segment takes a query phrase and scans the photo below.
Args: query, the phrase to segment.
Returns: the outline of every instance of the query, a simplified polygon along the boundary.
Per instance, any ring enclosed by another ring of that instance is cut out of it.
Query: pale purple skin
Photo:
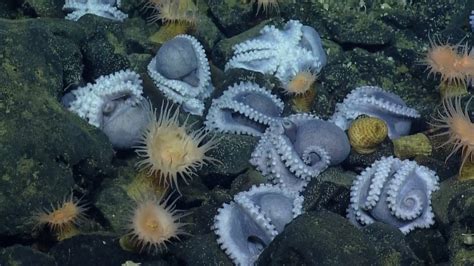
[[[101,127],[102,131],[107,135],[114,148],[119,149],[129,149],[138,144],[143,132],[150,122],[151,115],[151,109],[147,101],[145,101],[135,106],[127,104],[120,100],[114,100],[116,101],[111,101],[105,104],[103,108],[103,119]]]
[[[151,108],[148,102],[144,101],[140,104],[133,106],[124,103],[124,98],[122,97],[117,98],[111,99],[104,104],[102,108],[103,112],[100,128],[107,136],[115,149],[129,149],[138,144],[143,131],[151,120]],[[75,101],[75,96],[70,92],[64,95],[61,100],[61,103],[67,108],[69,107],[71,102]]]
[[[235,243],[240,251],[250,257],[258,256],[262,251],[272,240],[262,228],[262,225],[248,214],[248,210],[243,209],[241,206],[233,202],[229,206],[231,210],[229,214],[232,217],[229,219],[230,223],[225,225],[226,229],[230,230],[231,241]],[[277,232],[281,233],[286,225],[294,218],[293,209],[293,200],[277,192],[261,192],[254,195],[249,196],[250,201],[258,208],[257,211],[264,213],[274,226]]]
[[[412,118],[407,117],[394,114],[383,109],[378,109],[374,108],[370,105],[359,105],[358,110],[362,113],[377,117],[385,121],[388,127],[389,132],[389,136],[392,140],[409,134],[411,128]],[[406,103],[397,95],[393,93],[389,93],[384,91],[379,91],[369,94],[377,99],[381,99],[389,102],[394,103],[400,106],[406,106]]]
[[[168,79],[183,81],[194,87],[198,86],[199,80],[197,73],[198,69],[198,60],[192,42],[184,38],[175,38],[166,42],[161,46],[156,55],[156,63],[155,67],[156,71]]]
[[[278,107],[267,97],[255,92],[247,92],[236,95],[233,99],[238,102],[243,103],[251,107],[255,110],[270,117],[274,117],[276,118],[280,116],[280,111]],[[250,127],[256,129],[262,133],[264,132],[267,126],[258,122],[248,118],[241,114],[237,113],[232,110],[228,109],[223,109],[223,111],[227,113],[228,121],[230,122],[239,124],[246,127]]]
[[[339,164],[346,159],[350,152],[350,144],[346,134],[338,127],[333,123],[322,120],[316,120],[316,119],[298,126],[291,122],[284,125],[286,136],[290,139],[293,144],[295,150],[301,157],[308,146],[318,146],[326,150],[330,157],[330,165],[335,165]],[[315,158],[311,161],[319,161],[317,156],[315,153]]]

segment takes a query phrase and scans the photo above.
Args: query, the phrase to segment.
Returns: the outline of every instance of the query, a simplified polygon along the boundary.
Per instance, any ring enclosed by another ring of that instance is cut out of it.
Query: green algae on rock
[[[378,261],[375,247],[363,233],[358,229],[350,224],[348,220],[343,217],[333,213],[325,211],[319,212],[310,212],[301,215],[287,225],[284,231],[275,238],[259,257],[257,265],[281,265],[285,264],[298,265],[369,265],[374,264]]]
[[[23,234],[30,231],[34,224],[30,221],[34,211],[53,202],[60,202],[63,196],[68,194],[75,183],[86,187],[91,182],[95,182],[108,171],[113,152],[105,136],[63,108],[57,100],[64,86],[63,81],[64,66],[61,60],[61,54],[55,45],[56,36],[46,27],[41,27],[38,20],[21,21],[17,22],[0,20],[0,28],[9,30],[0,34],[0,54],[2,58],[0,68],[0,82],[2,89],[0,96],[0,119],[1,123],[0,148],[0,171],[2,175],[0,182],[0,215],[6,219],[0,226],[0,234]]]

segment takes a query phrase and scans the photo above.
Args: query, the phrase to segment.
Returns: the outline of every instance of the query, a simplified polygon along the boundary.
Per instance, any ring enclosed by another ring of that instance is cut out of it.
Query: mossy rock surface
[[[350,224],[348,220],[341,216],[327,211],[320,212],[309,212],[298,217],[293,221],[287,225],[283,232],[276,237],[263,252],[258,259],[257,265],[371,265],[378,261],[375,247],[363,233],[355,227]]]
[[[40,266],[53,266],[58,265],[53,257],[44,253],[35,250],[29,247],[20,245],[16,245],[9,247],[0,250],[0,265],[4,265],[27,266],[31,265]]]
[[[35,211],[52,203],[56,204],[71,193],[74,184],[87,186],[97,181],[107,172],[113,153],[112,149],[105,135],[62,107],[58,100],[64,86],[63,77],[66,69],[61,57],[65,53],[59,46],[58,37],[41,22],[31,20],[15,22],[0,19],[0,29],[9,29],[0,33],[0,83],[2,87],[0,94],[0,161],[0,216],[4,218],[0,226],[0,234],[22,234],[30,232],[35,223],[32,217]],[[70,31],[76,31],[74,27]]]

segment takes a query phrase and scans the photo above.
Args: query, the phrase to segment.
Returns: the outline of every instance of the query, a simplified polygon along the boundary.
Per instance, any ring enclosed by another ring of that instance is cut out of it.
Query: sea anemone
[[[187,22],[192,24],[196,23],[197,19],[198,11],[197,6],[190,0],[148,0],[143,7],[146,9],[152,9],[152,15],[148,19],[148,23],[153,23],[160,20],[165,23]]]
[[[187,234],[183,230],[184,223],[179,222],[180,219],[188,214],[174,208],[176,200],[170,203],[169,202],[172,193],[165,200],[163,196],[158,199],[156,197],[144,195],[142,198],[137,200],[137,204],[135,208],[128,224],[128,234],[126,235],[137,249],[138,247],[140,252],[147,250],[148,252],[162,250],[171,239],[175,238],[179,240],[179,235]]]
[[[181,126],[178,121],[179,113],[179,107],[172,113],[173,106],[163,104],[158,119],[154,119],[145,130],[136,151],[139,156],[144,158],[136,164],[142,170],[148,171],[149,175],[157,176],[165,185],[172,184],[177,188],[179,175],[187,183],[186,178],[194,174],[197,169],[208,163],[215,163],[220,161],[205,155],[205,153],[215,148],[218,143],[218,139],[214,136],[210,138],[206,143],[205,139],[210,135],[203,129],[195,130],[191,130],[192,124],[188,124],[188,118]],[[156,109],[151,112],[156,118]]]
[[[439,73],[441,76],[441,81],[446,84],[465,85],[468,78],[474,76],[474,57],[469,53],[467,45],[463,46],[459,44],[455,45],[446,44],[442,44],[431,39],[430,40],[430,47],[426,55],[424,62],[427,66],[430,75],[434,73]]]
[[[278,0],[252,0],[252,4],[256,2],[257,2],[257,15],[262,7],[265,14],[269,9],[275,10],[278,10]]]
[[[309,90],[315,81],[316,79],[316,75],[309,70],[304,70],[306,71],[301,71],[297,73],[285,87],[285,90],[287,93],[294,94],[298,95],[303,94]]]
[[[34,219],[36,222],[36,227],[41,227],[46,225],[53,231],[57,234],[59,239],[63,239],[72,231],[76,231],[76,226],[80,222],[85,220],[85,215],[84,213],[87,209],[83,203],[79,200],[74,198],[71,193],[70,197],[64,199],[63,202],[55,207],[51,204],[51,209],[49,210],[45,209],[38,212],[34,215]]]
[[[471,120],[468,113],[468,109],[472,96],[467,102],[464,109],[462,108],[461,97],[457,96],[456,97],[446,98],[443,101],[443,112],[438,111],[439,117],[433,118],[437,123],[432,125],[435,130],[441,129],[446,131],[433,136],[440,136],[447,135],[448,138],[440,147],[450,144],[453,145],[451,153],[447,156],[446,161],[454,154],[461,149],[462,155],[462,161],[460,169],[461,169],[467,160],[472,161],[474,153],[474,124]]]

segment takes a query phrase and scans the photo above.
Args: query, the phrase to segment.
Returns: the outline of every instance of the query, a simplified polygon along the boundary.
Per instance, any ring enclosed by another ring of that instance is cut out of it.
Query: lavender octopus
[[[213,229],[218,236],[218,242],[221,247],[236,265],[253,265],[264,248],[273,240],[275,236],[282,232],[286,224],[302,213],[302,207],[303,197],[292,191],[286,189],[280,186],[265,184],[266,185],[254,186],[248,191],[239,193],[234,197],[234,201],[228,204],[224,204],[215,217]]]
[[[418,165],[415,161],[402,160],[392,157],[384,157],[374,163],[360,174],[354,182],[351,189],[351,203],[347,211],[347,216],[354,225],[361,227],[372,223],[378,221],[392,225],[396,227],[405,234],[416,228],[428,227],[434,223],[432,210],[430,205],[432,192],[438,190],[438,177],[435,172],[423,166]]]
[[[301,191],[306,185],[311,178],[316,177],[330,165],[336,165],[342,162],[350,153],[350,146],[349,141],[344,131],[332,123],[327,121],[322,120],[315,116],[308,114],[295,114],[272,123],[260,140],[257,147],[252,154],[250,162],[263,174],[270,177],[274,182],[282,184],[292,190],[297,191]]]
[[[128,17],[125,13],[121,12],[117,7],[120,7],[121,0],[66,0],[64,5],[63,10],[67,12],[71,12],[65,18],[69,20],[77,21],[83,16],[87,14],[92,14],[109,19],[118,21],[122,21]]]
[[[469,18],[470,21],[469,22],[471,26],[472,31],[474,31],[474,10],[470,12],[472,13],[471,14]]]
[[[355,89],[349,94],[346,97],[343,102],[336,105],[336,110],[331,119],[333,122],[344,130],[348,129],[352,121],[360,115],[366,115],[376,117],[385,121],[388,127],[388,135],[390,139],[395,139],[401,136],[408,135],[410,131],[412,119],[420,117],[419,113],[415,109],[407,107],[404,101],[398,95],[384,91],[381,88],[373,86],[363,86]]]
[[[266,74],[275,75],[280,81],[284,87],[299,73],[305,71],[310,71],[317,74],[327,62],[327,57],[322,45],[320,37],[316,30],[311,27],[302,25],[299,21],[293,20],[289,20],[281,31],[273,26],[265,26],[260,32],[260,36],[254,38],[241,43],[234,46],[234,55],[226,65],[226,70],[232,68],[241,68]]]
[[[283,102],[278,98],[263,88],[254,83],[248,82],[242,82],[229,87],[219,99],[214,99],[207,115],[205,123],[207,129],[212,130],[229,133],[246,134],[254,136],[261,136],[271,122],[279,120],[284,106]]]
[[[179,35],[161,46],[156,55],[151,61],[148,66],[148,73],[160,91],[168,98],[172,101],[181,105],[185,111],[195,115],[202,116],[204,109],[203,99],[209,97],[214,88],[211,83],[210,76],[210,67],[203,47],[193,36],[187,35]]]
[[[64,95],[62,101],[64,106],[84,119],[90,124],[101,129],[108,137],[114,147],[120,149],[130,148],[137,143],[143,130],[148,124],[151,118],[150,113],[151,108],[149,103],[142,97],[142,82],[138,74],[129,70],[117,72],[107,76],[102,76],[97,79],[94,84],[88,84]]]

